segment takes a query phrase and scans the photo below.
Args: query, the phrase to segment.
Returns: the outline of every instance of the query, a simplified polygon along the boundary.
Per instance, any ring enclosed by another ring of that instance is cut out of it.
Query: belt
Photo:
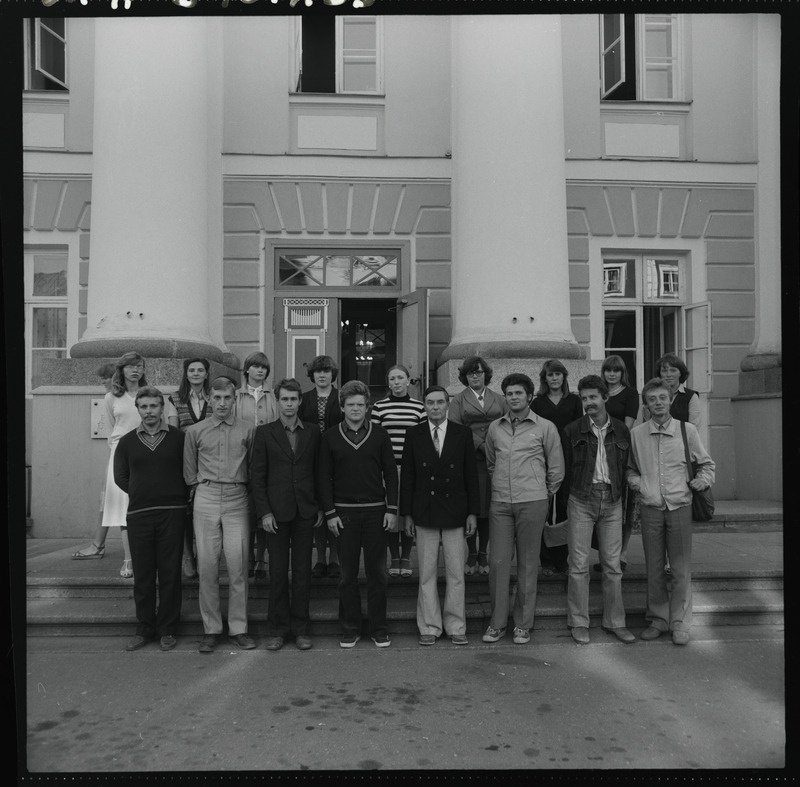
[[[208,480],[204,480],[199,483],[210,485],[239,485],[243,486],[246,485],[246,482],[221,482]]]
[[[598,482],[600,483],[594,483],[591,485],[595,488],[611,489],[611,485],[608,483]]]

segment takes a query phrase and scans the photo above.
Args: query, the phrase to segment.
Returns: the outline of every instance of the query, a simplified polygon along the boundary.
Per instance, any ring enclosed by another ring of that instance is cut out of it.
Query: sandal
[[[485,576],[489,574],[489,566],[487,556],[485,552],[478,552],[478,573]]]
[[[392,558],[390,567],[388,570],[388,574],[395,577],[400,575],[400,559],[398,558],[396,559]]]
[[[554,567],[550,566],[543,566],[542,569],[542,574],[547,577],[552,576],[555,572],[555,571]]]
[[[126,578],[133,578],[132,561],[131,559],[125,559],[119,573],[121,577]]]
[[[92,542],[90,547],[77,551],[71,555],[71,559],[77,560],[88,559],[96,559],[103,558],[105,553],[105,545],[99,546]],[[87,550],[92,549],[93,551],[87,553]]]
[[[474,575],[477,569],[477,553],[469,553],[467,563],[465,564],[464,573],[469,576]]]
[[[267,575],[266,565],[266,561],[256,561],[254,571],[254,575],[255,579],[265,580]]]
[[[410,565],[410,558],[400,558],[400,576],[405,577],[412,577],[412,571]]]

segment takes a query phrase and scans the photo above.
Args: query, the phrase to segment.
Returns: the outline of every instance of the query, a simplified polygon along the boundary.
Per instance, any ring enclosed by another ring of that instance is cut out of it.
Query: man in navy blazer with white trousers
[[[419,589],[417,607],[417,621],[421,645],[433,645],[444,631],[454,644],[466,644],[465,590],[464,567],[467,551],[465,538],[475,532],[480,503],[477,465],[471,429],[447,420],[449,396],[442,386],[429,386],[423,398],[428,420],[406,431],[402,462],[399,513],[405,516],[405,528],[408,535],[415,535],[419,565]],[[440,604],[437,581],[438,555],[440,538],[444,555],[446,586],[443,610]]]
[[[314,528],[322,523],[316,488],[315,476],[321,438],[317,424],[302,422],[297,415],[301,399],[300,383],[293,379],[283,379],[275,387],[279,416],[278,420],[256,427],[250,471],[250,482],[258,521],[267,533],[269,557],[270,582],[268,608],[268,650],[279,650],[289,636],[293,636],[298,649],[306,650],[312,647],[309,631],[309,607],[312,551]],[[291,551],[291,602],[288,576]]]

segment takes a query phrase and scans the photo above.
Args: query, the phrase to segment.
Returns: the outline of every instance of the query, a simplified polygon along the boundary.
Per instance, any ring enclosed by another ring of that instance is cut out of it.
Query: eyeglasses
[[[484,374],[484,370],[475,370],[477,371],[473,371],[469,372],[467,376],[474,377],[480,376]]]

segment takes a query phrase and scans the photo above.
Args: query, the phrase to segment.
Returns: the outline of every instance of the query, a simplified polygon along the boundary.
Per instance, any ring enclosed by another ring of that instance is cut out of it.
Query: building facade
[[[388,365],[404,362],[419,387],[436,380],[457,391],[457,365],[475,351],[502,373],[522,369],[536,379],[544,359],[561,358],[576,381],[613,352],[625,357],[638,389],[652,375],[655,358],[672,350],[688,361],[690,386],[700,391],[708,443],[718,465],[716,492],[718,499],[781,499],[780,173],[779,154],[780,18],[776,15],[615,14],[452,16],[291,16],[25,19],[24,166],[24,246],[30,494],[34,536],[79,536],[95,518],[107,448],[92,430],[91,401],[101,396],[93,368],[133,347],[148,357],[148,378],[168,389],[177,385],[181,358],[203,354],[222,370],[237,371],[248,352],[262,349],[273,361],[273,377],[305,377],[304,364],[321,352],[338,359],[342,380],[360,378],[382,395]]]

